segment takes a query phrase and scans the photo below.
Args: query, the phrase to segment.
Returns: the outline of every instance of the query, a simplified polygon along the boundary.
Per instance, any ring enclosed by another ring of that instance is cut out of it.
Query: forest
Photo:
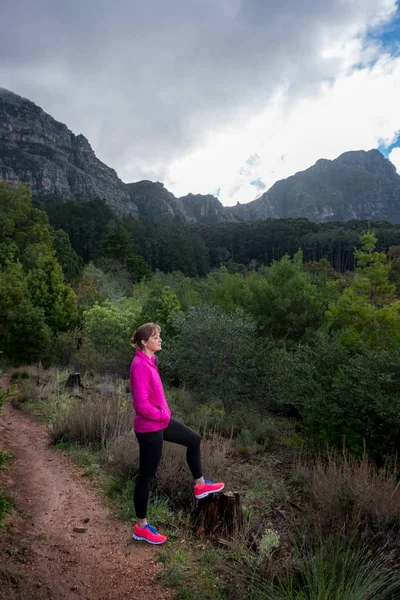
[[[180,561],[172,551],[165,560],[165,581],[177,587],[178,598],[243,598],[289,600],[392,600],[399,598],[400,474],[397,460],[400,444],[400,226],[383,221],[316,224],[304,219],[268,220],[247,223],[187,224],[175,219],[160,222],[116,216],[103,201],[44,201],[33,204],[27,187],[0,184],[0,346],[3,368],[19,386],[12,403],[32,410],[51,424],[51,441],[66,448],[87,447],[113,481],[109,491],[127,519],[132,517],[129,499],[137,472],[137,449],[131,433],[131,403],[127,381],[132,352],[129,342],[133,330],[143,322],[156,321],[162,328],[163,347],[159,367],[174,414],[203,435],[205,459],[212,477],[222,476],[241,491],[247,526],[226,549],[212,543],[205,553],[206,586],[194,589],[185,565],[197,558],[190,554]],[[165,469],[158,473],[153,492],[158,511],[154,518],[176,530],[188,528],[188,499],[177,490],[175,474]],[[68,393],[62,385],[63,376],[76,370],[82,374],[86,400]],[[181,455],[171,459],[177,473],[185,470]],[[9,507],[0,501],[0,517]]]

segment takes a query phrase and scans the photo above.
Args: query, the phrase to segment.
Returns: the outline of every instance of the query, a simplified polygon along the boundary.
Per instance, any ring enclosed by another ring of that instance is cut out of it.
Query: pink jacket
[[[164,429],[168,426],[170,419],[171,413],[167,403],[158,369],[154,361],[154,355],[151,360],[146,354],[137,349],[136,354],[132,362],[130,370],[130,382],[133,399],[133,406],[135,411],[134,424],[134,431],[139,433],[156,431]]]

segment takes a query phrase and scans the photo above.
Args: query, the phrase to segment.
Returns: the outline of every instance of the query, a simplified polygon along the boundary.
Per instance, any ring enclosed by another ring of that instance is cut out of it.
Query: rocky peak
[[[102,198],[119,214],[131,214],[159,220],[176,216],[187,222],[216,222],[245,221],[268,218],[307,218],[314,221],[361,219],[385,219],[400,223],[400,177],[393,166],[378,150],[346,152],[334,160],[320,159],[314,166],[276,183],[256,201],[227,208],[213,195],[190,194],[177,198],[160,182],[144,181],[128,184],[122,182],[115,171],[97,158],[89,142],[82,134],[74,135],[66,125],[57,121],[32,102],[8,90],[0,88],[0,179],[28,183],[34,198],[57,197],[61,200]]]
[[[372,173],[380,177],[397,181],[399,176],[397,174],[395,166],[376,149],[374,149],[367,151],[349,151],[342,154],[333,162],[335,162],[347,167],[368,173]]]
[[[214,195],[205,195],[188,193],[189,194],[180,198],[184,205],[186,212],[197,221],[212,222],[223,222],[236,221],[237,219],[233,215],[229,209],[225,208],[219,200]]]
[[[81,134],[76,136],[63,124],[57,121],[32,102],[5,89],[0,89],[0,179],[27,182],[34,198],[55,197],[65,200],[76,198],[89,199],[104,198],[110,206],[119,213],[137,214],[137,207],[131,203],[129,195],[115,171],[100,161],[96,156],[87,139]]]
[[[245,205],[239,205],[232,208],[233,215],[242,220],[251,220],[269,218],[306,218],[313,221],[322,222],[330,220],[346,221],[352,219],[390,220],[396,223],[400,223],[400,177],[396,172],[394,165],[377,150],[368,151],[348,151],[334,160],[320,159],[315,165],[284,180],[278,181],[258,199]]]

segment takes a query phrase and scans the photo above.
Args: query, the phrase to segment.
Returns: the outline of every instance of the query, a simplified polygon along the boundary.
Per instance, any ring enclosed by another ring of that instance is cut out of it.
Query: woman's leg
[[[187,451],[186,455],[189,468],[196,483],[204,483],[202,473],[200,448],[201,436],[186,426],[174,419],[171,419],[167,428],[163,430],[163,434],[164,440],[182,445],[187,447]]]
[[[134,502],[137,520],[141,527],[147,522],[147,508],[151,481],[156,472],[162,455],[163,439],[163,430],[159,431],[146,433],[136,433],[139,444],[139,475],[136,482],[134,493]]]

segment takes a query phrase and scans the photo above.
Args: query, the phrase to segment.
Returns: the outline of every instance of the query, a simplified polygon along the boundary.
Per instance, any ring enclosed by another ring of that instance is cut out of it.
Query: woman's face
[[[159,331],[154,331],[150,337],[146,340],[143,341],[143,344],[144,348],[153,353],[154,353],[161,350],[162,339],[161,339]]]

